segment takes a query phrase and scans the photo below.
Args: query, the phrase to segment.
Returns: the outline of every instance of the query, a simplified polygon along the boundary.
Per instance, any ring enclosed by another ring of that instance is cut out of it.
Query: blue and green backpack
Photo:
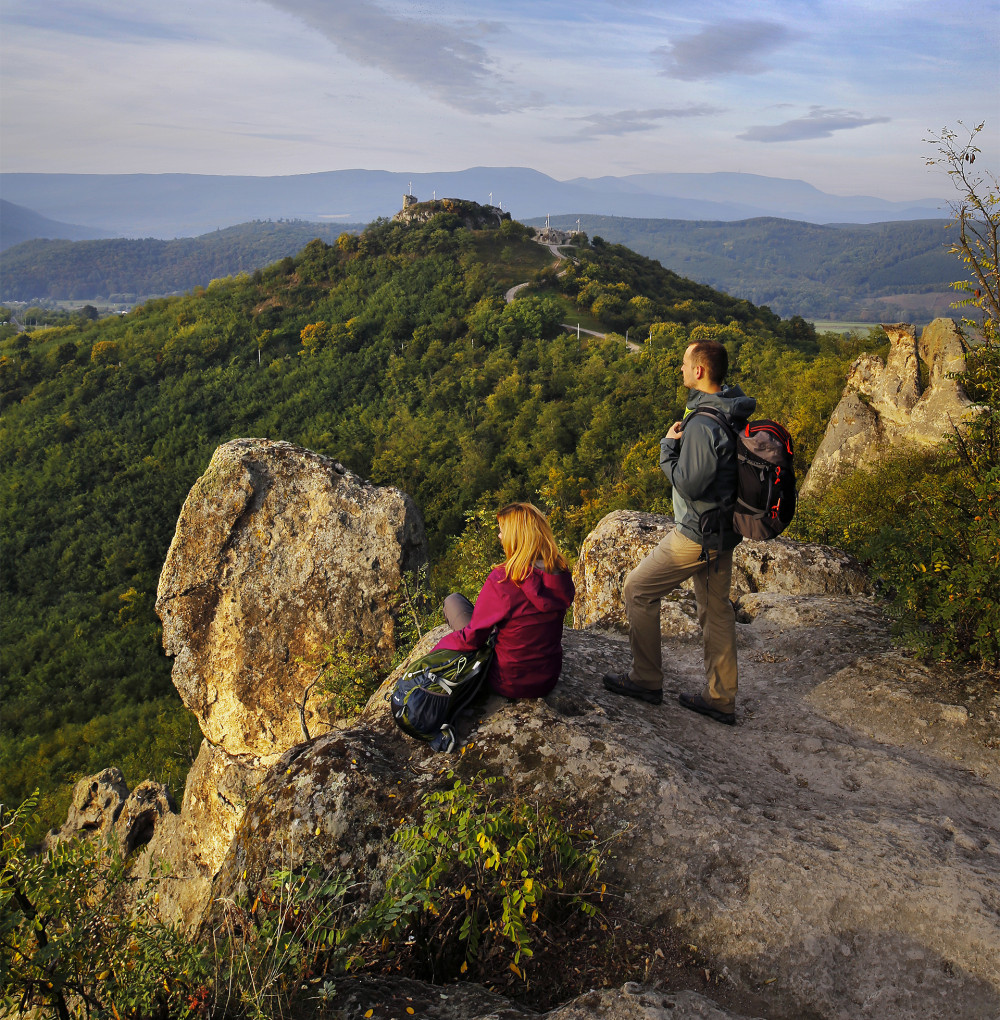
[[[495,632],[483,647],[473,652],[459,652],[443,649],[431,651],[410,664],[388,697],[395,722],[405,732],[412,736],[429,742],[433,751],[453,752],[459,740],[451,724],[458,714],[475,700],[487,675],[494,651]]]

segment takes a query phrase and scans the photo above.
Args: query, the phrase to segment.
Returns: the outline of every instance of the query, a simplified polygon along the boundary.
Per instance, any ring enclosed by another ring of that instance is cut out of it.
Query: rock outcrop
[[[799,494],[814,496],[835,480],[862,465],[870,465],[891,449],[905,446],[936,446],[969,415],[973,406],[957,381],[948,375],[964,370],[965,360],[962,339],[953,320],[938,318],[925,328],[917,343],[914,328],[908,324],[884,325],[891,347],[885,364],[874,354],[863,354],[852,366],[842,399],[835,410]],[[921,382],[921,363],[926,369],[926,386]]]
[[[304,738],[303,727],[313,736],[331,729],[333,722],[319,700],[307,696],[325,645],[343,634],[389,654],[394,651],[401,576],[427,562],[423,524],[410,498],[395,489],[374,487],[332,460],[287,443],[244,438],[221,446],[185,501],[159,582],[157,608],[164,625],[164,649],[175,657],[173,679],[186,705],[194,712],[205,738],[188,777],[180,814],[161,818],[139,873],[148,873],[154,859],[169,869],[161,902],[165,916],[190,924],[199,916],[245,811],[270,766]]]
[[[512,703],[494,696],[484,705],[470,745],[459,761],[438,757],[394,728],[383,694],[377,692],[355,726],[290,750],[266,778],[237,832],[212,891],[221,900],[252,890],[272,869],[314,862],[364,876],[376,896],[394,861],[393,831],[401,819],[413,820],[422,794],[436,787],[444,763],[470,774],[506,775],[524,797],[557,800],[588,815],[597,832],[610,839],[604,877],[648,931],[676,929],[708,955],[730,987],[767,991],[775,1016],[918,1018],[943,1014],[990,1018],[1000,1007],[1000,921],[994,892],[1000,879],[1000,829],[994,809],[1000,786],[996,692],[970,717],[926,689],[935,676],[891,649],[887,623],[870,598],[757,592],[741,599],[739,724],[733,731],[682,710],[673,697],[653,708],[605,692],[598,677],[628,664],[625,640],[596,630],[566,631],[564,677],[547,699]],[[667,639],[663,650],[670,696],[698,681],[702,653],[694,643]],[[601,1017],[600,1003],[578,1004],[568,1017]]]
[[[1000,819],[1000,694],[986,684],[958,704],[948,698],[955,679],[917,665],[892,649],[887,624],[853,561],[834,550],[780,542],[742,549],[737,583],[740,684],[737,727],[724,727],[680,708],[675,694],[699,684],[702,650],[680,627],[664,634],[665,700],[661,707],[638,703],[604,691],[599,676],[628,665],[628,644],[620,634],[620,579],[669,524],[664,518],[618,513],[603,521],[584,545],[575,629],[565,631],[563,679],[545,700],[510,702],[492,695],[483,705],[463,755],[444,759],[395,728],[385,699],[391,676],[349,728],[324,731],[304,743],[278,718],[267,718],[267,732],[289,736],[251,754],[239,724],[233,745],[206,742],[189,781],[181,815],[163,816],[144,862],[163,856],[172,864],[160,899],[169,915],[195,924],[216,903],[262,883],[274,869],[315,863],[356,877],[355,902],[377,895],[396,860],[395,829],[419,816],[421,797],[445,780],[441,773],[504,775],[522,796],[561,803],[584,815],[608,843],[603,879],[654,941],[660,931],[696,944],[728,988],[766,999],[770,1016],[843,1018],[993,1017],[1000,1011]],[[178,675],[210,726],[215,702],[203,690],[229,682],[257,698],[240,642],[255,641],[277,682],[295,689],[288,662],[271,650],[298,647],[304,627],[293,593],[320,571],[314,533],[326,514],[302,514],[290,504],[306,499],[297,483],[278,483],[279,470],[240,459],[256,448],[250,442],[202,479],[188,503],[204,508],[178,532],[203,545],[184,581],[166,583],[171,648],[187,657]],[[630,987],[587,994],[547,1014],[552,1019],[735,1016],[698,995],[673,996]],[[345,482],[329,462],[292,448],[270,452],[304,477],[325,476],[334,491]],[[464,1017],[496,1015],[501,1007],[485,993],[469,999]],[[294,530],[313,567],[280,547]],[[406,562],[405,516],[395,524],[397,564]],[[358,510],[377,536],[392,528],[372,510]],[[291,698],[268,711],[298,714]],[[80,801],[87,818],[106,808]],[[269,596],[288,611],[264,612]],[[434,1016],[450,1017],[437,997]]]
[[[83,778],[75,785],[66,822],[60,829],[49,831],[44,846],[50,847],[57,842],[81,836],[105,840],[114,837],[127,855],[150,842],[160,819],[176,810],[170,791],[162,784],[149,780],[139,783],[131,793],[120,770],[112,767],[90,777]]]
[[[604,518],[584,541],[574,571],[576,594],[573,610],[575,628],[596,627],[622,631],[628,629],[621,594],[625,577],[674,525],[669,517],[634,511],[616,511]],[[860,565],[846,553],[830,547],[779,539],[767,542],[744,541],[735,549],[732,596],[735,600],[752,593],[765,592],[794,596],[830,595],[849,596],[872,595],[872,588]],[[661,633],[678,638],[693,638],[700,635],[692,584],[688,582],[661,603]]]
[[[187,707],[195,713],[206,738],[232,756],[250,755],[269,762],[304,738],[298,710],[318,669],[311,663],[337,635],[351,635],[387,654],[396,648],[395,618],[401,575],[427,561],[423,524],[411,500],[398,490],[373,487],[332,460],[287,443],[242,438],[221,446],[185,501],[158,585],[156,609],[163,623],[164,649],[175,658],[172,678]],[[307,703],[304,714],[310,735],[330,727],[323,709]]]
[[[484,206],[469,200],[446,198],[420,202],[414,195],[403,195],[403,208],[393,216],[393,220],[406,224],[418,224],[427,222],[435,216],[445,213],[458,216],[467,229],[476,230],[495,228],[504,222],[511,220],[511,215],[496,206]]]

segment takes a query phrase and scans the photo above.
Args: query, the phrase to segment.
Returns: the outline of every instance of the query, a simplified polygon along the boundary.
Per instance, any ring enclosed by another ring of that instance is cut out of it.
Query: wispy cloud
[[[518,96],[516,89],[497,72],[486,50],[476,39],[484,31],[481,23],[456,27],[439,22],[396,15],[367,0],[270,0],[271,5],[293,14],[324,35],[346,56],[363,65],[376,68],[392,78],[410,83],[441,102],[465,112],[482,113],[504,113],[538,104],[537,97]]]
[[[799,35],[784,25],[764,20],[734,19],[707,26],[698,33],[678,38],[667,45],[654,50],[652,54],[661,67],[661,75],[677,79],[694,81],[711,79],[734,74],[761,74],[769,68],[766,56]]]
[[[625,110],[607,114],[597,113],[574,119],[585,122],[574,139],[592,138],[602,136],[620,136],[632,133],[649,131],[657,128],[660,121],[673,119],[709,116],[723,112],[723,108],[704,104],[691,104],[682,107],[639,110]]]
[[[789,120],[777,125],[762,125],[752,126],[737,137],[743,140],[769,143],[795,141],[831,137],[835,131],[849,130],[877,123],[888,123],[891,118],[884,116],[865,117],[860,112],[826,108],[814,105],[806,116]]]

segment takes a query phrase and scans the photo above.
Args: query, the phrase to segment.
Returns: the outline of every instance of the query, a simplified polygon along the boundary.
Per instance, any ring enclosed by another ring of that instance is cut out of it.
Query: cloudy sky
[[[901,199],[949,194],[948,181],[924,167],[928,131],[987,120],[983,156],[994,169],[1000,164],[1000,92],[997,85],[1000,0],[577,0],[171,0],[1,0],[2,171],[118,173],[290,174],[352,168],[417,172],[456,170],[478,165],[530,166],[559,179],[651,172],[737,171],[805,180],[826,191]]]

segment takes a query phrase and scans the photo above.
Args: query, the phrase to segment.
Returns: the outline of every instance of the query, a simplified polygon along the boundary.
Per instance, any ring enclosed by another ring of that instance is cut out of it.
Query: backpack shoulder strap
[[[683,420],[681,429],[685,428],[689,420],[698,414],[705,414],[710,416],[722,424],[731,438],[735,439],[737,435],[737,430],[730,418],[722,411],[717,408],[709,406],[704,406],[693,409]]]

